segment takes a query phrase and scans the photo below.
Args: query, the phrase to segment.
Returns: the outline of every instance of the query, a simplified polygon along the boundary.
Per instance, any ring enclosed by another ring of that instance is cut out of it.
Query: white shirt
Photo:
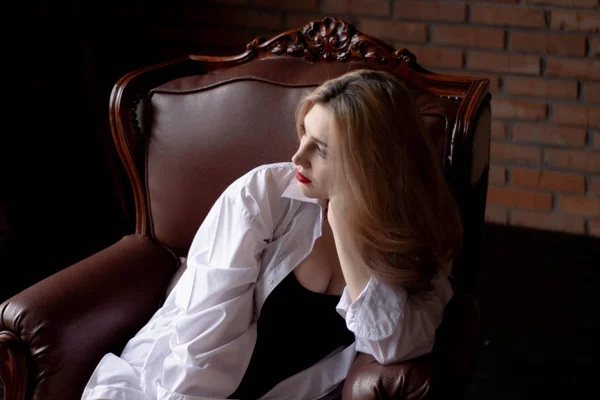
[[[150,399],[171,400],[224,399],[234,392],[240,383],[248,365],[256,342],[256,322],[266,299],[271,292],[311,251],[314,243],[322,234],[322,210],[317,200],[302,196],[295,179],[295,166],[291,163],[276,163],[255,168],[231,184],[215,203],[195,236],[188,255],[188,266],[163,305],[150,320],[128,343],[119,357],[111,353],[104,356],[88,381],[82,399],[146,400]],[[413,358],[432,351],[436,329],[441,322],[443,309],[453,294],[447,278],[437,275],[432,282],[436,293],[428,297],[408,297],[405,291],[393,289],[373,276],[358,297],[352,302],[346,286],[337,307],[337,312],[345,318],[348,329],[355,334],[355,343],[329,355],[314,365],[282,381],[260,399],[310,400],[323,398],[343,382],[358,352],[371,353],[379,363],[386,364]]]

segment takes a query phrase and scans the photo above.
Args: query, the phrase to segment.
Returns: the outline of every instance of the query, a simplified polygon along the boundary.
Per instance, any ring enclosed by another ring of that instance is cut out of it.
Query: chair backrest
[[[290,30],[267,41],[259,37],[249,44],[245,53],[230,57],[190,56],[135,71],[123,77],[114,87],[110,103],[111,128],[116,145],[131,181],[135,207],[137,233],[150,235],[180,256],[185,256],[196,231],[219,194],[240,175],[261,164],[290,160],[297,146],[295,130],[295,110],[302,95],[326,80],[354,69],[366,68],[387,70],[400,78],[413,93],[425,121],[427,128],[439,151],[439,158],[460,208],[465,226],[464,254],[471,252],[469,236],[479,237],[484,214],[489,158],[490,116],[489,109],[489,81],[484,79],[434,74],[418,66],[415,56],[406,49],[396,50],[379,40],[361,33],[348,23],[330,17],[310,23],[300,30]]]

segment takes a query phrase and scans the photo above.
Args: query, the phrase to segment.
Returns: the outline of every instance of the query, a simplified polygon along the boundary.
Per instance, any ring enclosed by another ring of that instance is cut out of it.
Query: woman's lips
[[[299,172],[297,172],[296,177],[298,181],[302,183],[307,184],[311,183],[312,181],[307,178]]]

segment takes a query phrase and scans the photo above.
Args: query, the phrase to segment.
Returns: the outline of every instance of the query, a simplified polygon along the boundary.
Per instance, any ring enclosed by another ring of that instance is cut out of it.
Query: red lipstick
[[[299,172],[297,172],[296,177],[298,181],[302,183],[307,184],[311,183],[312,181],[307,178]]]

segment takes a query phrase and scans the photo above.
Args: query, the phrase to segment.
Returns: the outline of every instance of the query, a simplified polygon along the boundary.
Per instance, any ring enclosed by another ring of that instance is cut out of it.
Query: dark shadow
[[[530,229],[492,225],[486,225],[482,245],[482,260],[476,296],[479,302],[483,329],[483,337],[469,399],[546,399],[585,398],[595,377],[592,366],[595,360],[592,349],[597,347],[596,338],[600,336],[600,326],[597,316],[597,286],[600,281],[600,239],[596,238]]]

